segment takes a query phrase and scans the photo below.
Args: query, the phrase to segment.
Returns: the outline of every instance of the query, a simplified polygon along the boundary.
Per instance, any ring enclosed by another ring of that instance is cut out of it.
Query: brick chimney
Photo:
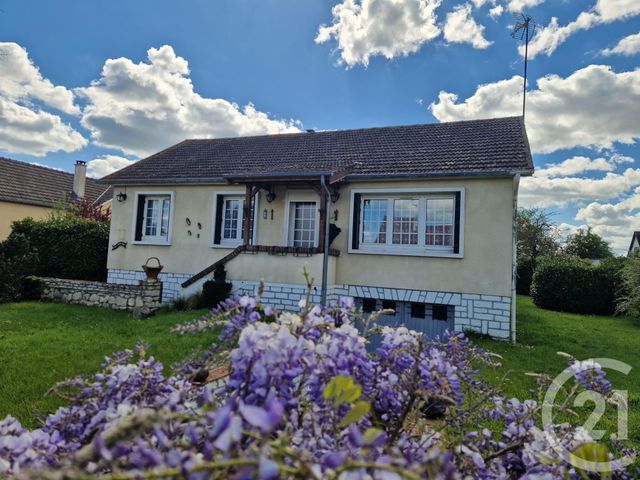
[[[85,194],[86,176],[86,162],[81,160],[77,160],[75,164],[75,168],[73,182],[73,193],[75,197],[80,199],[84,198]]]

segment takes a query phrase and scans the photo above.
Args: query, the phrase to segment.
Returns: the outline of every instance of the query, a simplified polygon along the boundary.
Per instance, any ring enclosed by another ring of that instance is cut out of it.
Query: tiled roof
[[[34,205],[50,207],[68,197],[72,191],[73,185],[73,174],[49,168],[0,157],[0,201]],[[86,178],[85,195],[91,201],[103,203],[111,198],[110,193],[111,189],[99,184],[94,179]]]
[[[266,175],[320,172],[338,175],[348,171],[347,178],[368,177],[491,175],[502,175],[514,173],[530,174],[534,169],[522,117],[502,118],[421,125],[256,136],[231,138],[186,140],[99,180],[106,183],[201,183],[223,181],[227,177],[247,175]]]

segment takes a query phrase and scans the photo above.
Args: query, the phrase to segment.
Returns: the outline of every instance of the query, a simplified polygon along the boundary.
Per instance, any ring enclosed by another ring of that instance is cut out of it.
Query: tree
[[[549,213],[539,208],[531,208],[529,209],[519,209],[518,214],[518,232],[517,253],[518,259],[530,259],[533,263],[538,256],[555,254],[559,250],[558,235],[554,224]]]
[[[586,229],[579,228],[576,233],[568,236],[564,250],[566,254],[585,259],[604,259],[614,257],[607,242],[599,235],[593,232],[591,226]]]

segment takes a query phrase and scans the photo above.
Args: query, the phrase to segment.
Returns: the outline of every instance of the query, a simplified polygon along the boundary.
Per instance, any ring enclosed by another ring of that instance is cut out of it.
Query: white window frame
[[[464,258],[465,193],[465,187],[435,187],[433,188],[387,188],[353,189],[351,195],[349,218],[349,242],[348,252],[355,254],[369,254],[433,257],[452,258]],[[438,199],[455,197],[456,192],[460,194],[460,210],[458,240],[458,253],[452,252],[452,247],[444,246],[426,246],[425,241],[426,219],[426,203],[429,198]],[[387,208],[391,215],[387,214],[387,227],[386,236],[388,243],[382,244],[369,243],[358,241],[359,249],[353,249],[353,240],[354,230],[353,221],[355,194],[360,194],[360,212],[358,233],[362,236],[364,215],[363,208],[364,200],[384,198],[390,200]],[[415,198],[419,197],[418,234],[418,245],[395,245],[391,244],[393,229],[393,200],[401,198]]]
[[[175,207],[175,191],[135,191],[132,228],[132,244],[143,245],[149,245],[170,246],[172,241],[172,237]],[[138,208],[140,199],[143,195],[145,198],[145,204],[148,197],[169,197],[170,201],[168,230],[166,238],[161,236],[146,236],[144,233],[145,227],[144,222],[144,218],[146,214],[146,204],[143,209],[142,228],[141,240],[136,240],[136,232]]]
[[[246,197],[246,191],[234,190],[232,191],[219,191],[214,193],[212,204],[212,227],[210,239],[210,247],[227,249],[236,247],[243,244],[243,239],[241,238],[234,240],[229,239],[225,240],[223,237],[223,230],[221,233],[221,238],[219,244],[214,243],[215,239],[215,228],[217,220],[217,216],[216,207],[219,196],[226,197],[241,197],[243,204]],[[252,238],[252,244],[257,244],[258,232],[259,206],[260,191],[254,197],[253,227]],[[224,200],[221,214],[223,215],[221,228],[224,229]],[[243,208],[240,213],[244,215]],[[241,228],[242,221],[241,220],[239,228]]]
[[[314,202],[316,207],[315,222],[314,228],[315,230],[314,247],[309,248],[317,248],[319,244],[319,226],[320,222],[319,207],[319,199],[316,192],[305,192],[307,191],[293,192],[289,191],[286,193],[285,204],[283,238],[283,246],[293,246],[289,244],[293,237],[293,231],[294,225],[291,218],[291,204],[295,202]]]

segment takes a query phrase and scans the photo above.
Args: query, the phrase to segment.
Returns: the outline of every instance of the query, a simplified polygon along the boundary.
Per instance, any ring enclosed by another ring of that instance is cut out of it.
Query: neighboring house
[[[10,234],[12,221],[30,217],[36,219],[42,219],[49,216],[54,206],[68,199],[79,199],[86,198],[107,208],[111,200],[111,188],[100,185],[94,180],[86,177],[86,162],[78,161],[75,165],[75,174],[0,157],[0,240],[4,239]]]
[[[640,231],[634,231],[632,237],[632,238],[628,252],[628,256],[630,256],[634,253],[639,249],[640,249]]]
[[[515,291],[514,272],[517,194],[520,176],[533,174],[531,155],[522,117],[435,124],[217,139],[187,140],[101,179],[112,186],[120,201],[113,203],[110,244],[127,244],[108,253],[108,282],[133,283],[144,277],[141,267],[149,257],[158,257],[163,265],[163,301],[197,292],[217,264],[224,263],[236,291],[253,293],[262,278],[265,282],[263,302],[282,308],[298,309],[298,301],[306,296],[302,268],[306,263],[315,281],[312,301],[320,301],[324,277],[328,301],[352,295],[366,312],[383,307],[395,308],[396,314],[389,322],[401,322],[432,336],[448,329],[458,331],[472,329],[502,338],[515,338]],[[330,238],[325,276],[323,266],[327,227]]]

